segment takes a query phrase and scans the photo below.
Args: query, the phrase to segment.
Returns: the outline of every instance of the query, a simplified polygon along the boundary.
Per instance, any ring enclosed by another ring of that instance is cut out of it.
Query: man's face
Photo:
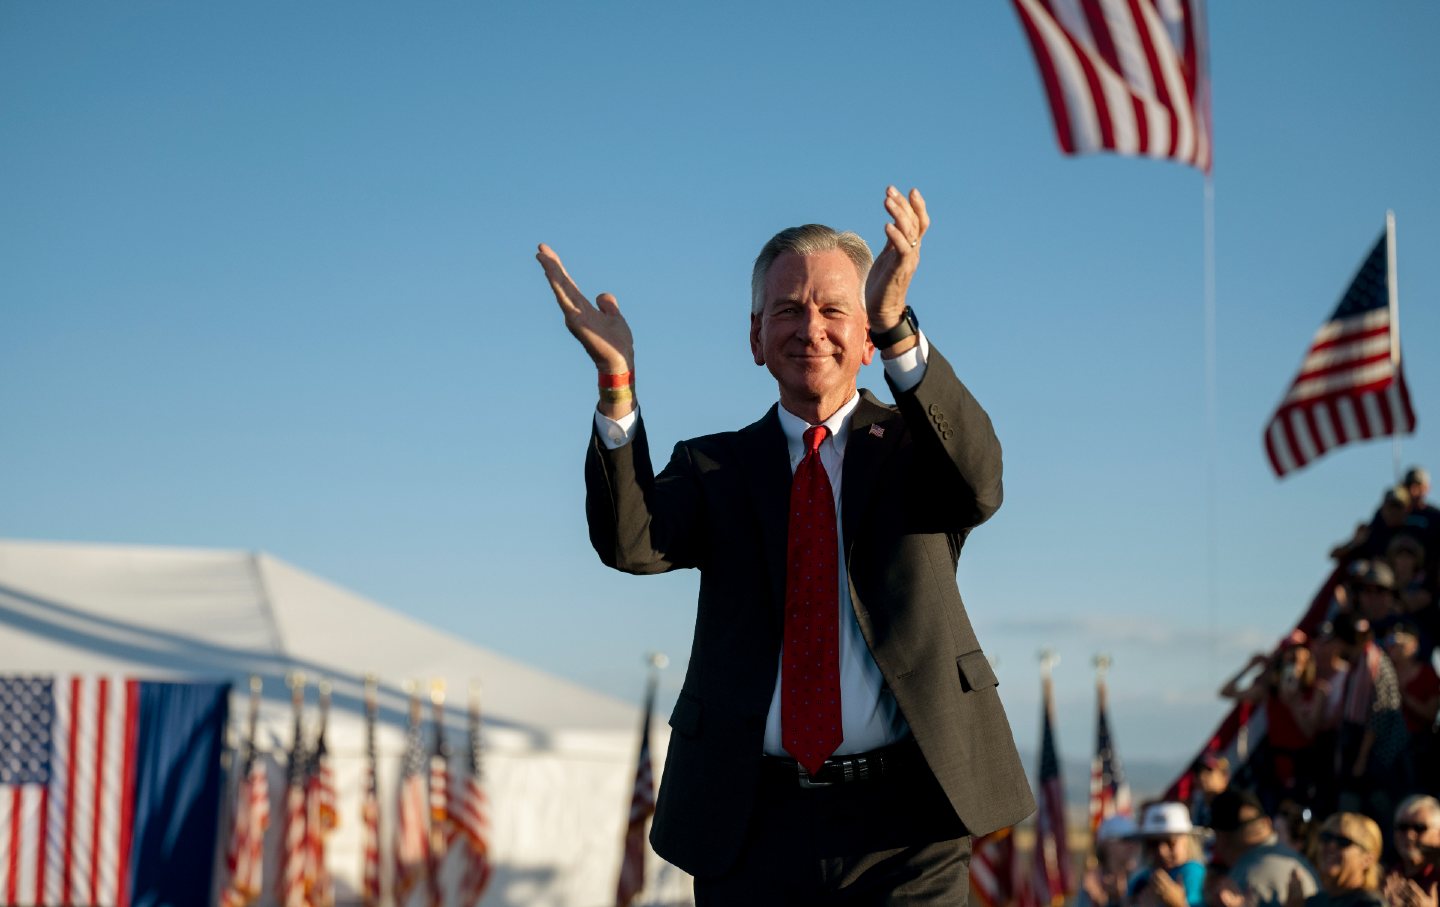
[[[766,366],[779,384],[781,402],[793,413],[816,423],[830,416],[854,394],[859,369],[873,359],[874,348],[868,336],[868,323],[859,275],[853,262],[839,249],[803,256],[787,252],[775,259],[765,279],[765,304],[760,314],[752,316],[750,338],[755,364]]]
[[[1224,831],[1215,830],[1215,851],[1218,856],[1222,856],[1231,864],[1249,847],[1268,839],[1273,832],[1269,819],[1252,806],[1244,806],[1237,812],[1238,823],[1236,828]]]
[[[1213,795],[1220,793],[1228,786],[1230,779],[1228,768],[1220,765],[1201,767],[1199,774],[1200,786],[1205,793]]]
[[[1425,849],[1440,849],[1440,816],[1422,807],[1408,809],[1404,814],[1397,816],[1394,827],[1394,841],[1398,853],[1406,864],[1417,866],[1426,861]]]
[[[1412,509],[1419,510],[1423,505],[1430,489],[1429,483],[1411,483],[1405,486],[1411,497],[1411,503]]]

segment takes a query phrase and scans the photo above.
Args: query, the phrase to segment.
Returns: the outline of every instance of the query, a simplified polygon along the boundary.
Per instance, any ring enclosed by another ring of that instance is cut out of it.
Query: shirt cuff
[[[639,411],[637,406],[618,420],[609,418],[596,410],[594,419],[595,425],[601,439],[607,449],[614,450],[629,444],[633,437]]]
[[[922,330],[918,335],[918,342],[916,346],[892,359],[882,359],[884,370],[897,391],[909,391],[919,384],[924,377],[929,350],[929,343]]]

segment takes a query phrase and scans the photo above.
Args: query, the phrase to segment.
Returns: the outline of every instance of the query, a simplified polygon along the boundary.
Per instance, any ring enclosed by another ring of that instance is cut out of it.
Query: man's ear
[[[876,348],[870,337],[868,317],[864,326],[865,337],[862,355],[862,365],[869,365],[873,360],[876,353]]]
[[[765,359],[760,337],[762,321],[761,315],[752,313],[749,338],[753,358],[756,365],[761,366],[765,365]]]

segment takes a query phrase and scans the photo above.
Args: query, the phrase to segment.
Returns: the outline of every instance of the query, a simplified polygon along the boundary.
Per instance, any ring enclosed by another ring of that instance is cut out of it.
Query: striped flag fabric
[[[397,905],[404,905],[418,885],[426,878],[429,858],[427,818],[429,806],[426,784],[427,758],[422,739],[421,705],[417,693],[412,692],[406,748],[402,760],[394,850],[394,900]]]
[[[451,834],[450,807],[450,781],[449,764],[450,748],[445,738],[443,694],[433,693],[432,698],[432,723],[434,727],[434,742],[429,758],[428,801],[429,799],[431,851],[437,862],[444,860]]]
[[[311,907],[330,907],[334,902],[334,886],[326,862],[327,837],[337,825],[336,794],[326,739],[329,705],[329,690],[322,684],[320,723],[314,748],[306,762],[305,785],[305,857],[304,882],[306,898]]]
[[[1116,815],[1131,816],[1133,811],[1129,786],[1125,779],[1121,762],[1115,751],[1109,727],[1107,692],[1103,674],[1097,678],[1097,714],[1095,754],[1092,759],[1089,809],[1090,829],[1093,840],[1104,820]]]
[[[1072,155],[1109,151],[1120,154],[1174,160],[1210,173],[1212,160],[1210,93],[1203,0],[1012,0],[1032,49],[1044,84],[1062,152]]]
[[[361,894],[364,907],[379,907],[381,899],[379,806],[376,741],[375,737],[377,712],[376,692],[374,680],[367,679],[365,694],[365,708],[366,770],[362,809],[362,851]]]
[[[1053,683],[1047,671],[1042,680],[1042,727],[1041,758],[1039,774],[1038,806],[1035,823],[1035,840],[1032,858],[1032,870],[1028,885],[1029,896],[1040,906],[1062,907],[1073,885],[1071,861],[1067,842],[1063,786],[1053,727]]]
[[[268,770],[263,760],[256,758],[251,754],[239,789],[230,849],[227,855],[227,867],[230,872],[230,882],[222,897],[222,907],[246,907],[257,900],[263,889],[264,841],[270,818],[269,785]]]
[[[292,744],[287,760],[286,784],[281,833],[280,873],[277,883],[277,898],[281,907],[307,907],[306,877],[309,849],[306,834],[306,763],[307,755],[303,742],[302,711],[304,688],[303,681],[293,681],[292,686],[292,700],[294,712],[294,724]]]
[[[125,907],[137,903],[207,903],[213,895],[213,868],[222,791],[221,762],[229,696],[229,684],[157,683],[113,676],[0,676],[0,904],[33,907]]]
[[[441,875],[453,830],[450,815],[451,789],[449,767],[450,750],[444,735],[444,688],[438,684],[432,687],[432,723],[434,727],[434,742],[429,759],[428,796],[430,817],[429,822],[428,876],[431,907],[442,907],[444,897]]]
[[[1016,855],[1013,828],[1006,827],[977,839],[973,843],[970,867],[970,890],[984,907],[1007,907],[1014,899],[1014,878]]]
[[[261,688],[260,678],[256,677],[251,680],[248,727],[244,756],[237,793],[231,833],[226,856],[229,882],[221,897],[221,907],[247,907],[258,899],[263,889],[264,843],[270,816],[268,767],[260,757],[255,746]]]
[[[472,697],[468,715],[468,747],[467,770],[458,807],[453,816],[465,846],[466,862],[460,890],[460,907],[472,907],[479,902],[489,883],[494,868],[489,856],[490,836],[489,806],[483,784],[481,737],[481,717],[478,699]]]
[[[1297,375],[1263,433],[1266,453],[1277,478],[1282,478],[1338,446],[1367,439],[1412,433],[1417,422],[1401,366],[1394,280],[1395,273],[1393,217],[1387,217],[1387,226],[1342,297],[1338,307],[1316,333]]]
[[[624,847],[617,884],[616,907],[627,907],[643,888],[645,876],[645,853],[647,846],[645,826],[655,807],[655,789],[650,744],[650,726],[658,680],[653,672],[648,682],[637,762],[637,770],[628,813]]]

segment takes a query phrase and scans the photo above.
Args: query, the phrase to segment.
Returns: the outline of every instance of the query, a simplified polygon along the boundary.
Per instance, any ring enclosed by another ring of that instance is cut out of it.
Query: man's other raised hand
[[[541,243],[536,256],[543,269],[564,317],[565,326],[579,342],[595,364],[600,376],[601,388],[600,410],[603,414],[615,418],[633,409],[633,393],[619,390],[628,387],[633,391],[634,349],[632,332],[620,311],[616,298],[610,293],[601,293],[593,304],[581,291],[565,269],[554,249]],[[611,378],[621,378],[618,384]]]
[[[892,185],[886,189],[885,207],[892,220],[885,227],[887,243],[875,260],[867,279],[865,293],[867,310],[871,329],[877,331],[887,330],[898,324],[905,309],[908,289],[919,263],[920,243],[931,222],[920,190],[912,188],[907,197]]]
[[[600,294],[593,305],[583,294],[565,269],[555,251],[542,242],[536,256],[543,269],[564,317],[566,327],[581,344],[603,375],[632,371],[634,362],[633,337],[614,296],[608,293]]]

